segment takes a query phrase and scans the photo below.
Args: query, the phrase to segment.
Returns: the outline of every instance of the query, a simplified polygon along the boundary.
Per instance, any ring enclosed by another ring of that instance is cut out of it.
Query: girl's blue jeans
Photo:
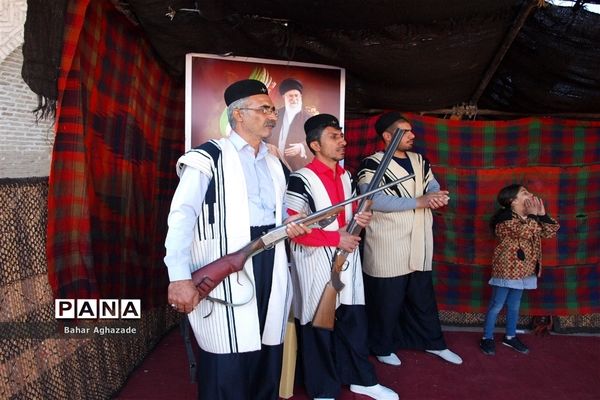
[[[507,307],[506,316],[506,336],[516,336],[516,327],[518,319],[521,298],[523,293],[523,289],[515,289],[496,286],[492,286],[493,289],[492,296],[485,319],[484,332],[484,338],[489,339],[493,339],[493,332],[498,315],[506,303]]]

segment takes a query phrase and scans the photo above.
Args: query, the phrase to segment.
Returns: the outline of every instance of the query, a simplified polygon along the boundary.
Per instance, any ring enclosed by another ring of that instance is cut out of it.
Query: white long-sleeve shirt
[[[169,228],[165,242],[166,254],[164,261],[168,268],[170,281],[191,279],[191,257],[190,250],[193,238],[193,231],[197,218],[200,213],[211,178],[204,174],[200,170],[186,166],[183,171],[172,201],[168,221]],[[258,226],[271,225],[275,223],[274,187],[265,158],[268,152],[266,145],[261,142],[257,156],[249,144],[236,133],[232,132],[230,136],[230,140],[238,152],[246,182],[250,220],[251,226]]]

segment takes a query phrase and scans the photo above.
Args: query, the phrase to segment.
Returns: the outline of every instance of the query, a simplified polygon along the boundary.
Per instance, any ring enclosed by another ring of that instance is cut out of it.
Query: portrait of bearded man
[[[312,160],[313,156],[307,147],[305,138],[304,127],[304,123],[312,116],[318,114],[318,110],[303,105],[303,92],[304,88],[301,82],[294,78],[286,78],[278,86],[279,92],[284,101],[284,106],[278,109],[278,117],[277,122],[267,142],[277,149],[276,151],[279,156],[289,167],[293,171],[297,170],[305,165]]]

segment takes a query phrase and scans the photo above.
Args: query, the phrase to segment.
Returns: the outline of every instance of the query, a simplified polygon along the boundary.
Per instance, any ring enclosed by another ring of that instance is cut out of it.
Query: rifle
[[[247,259],[252,256],[271,248],[277,243],[287,238],[288,236],[286,231],[287,225],[281,225],[274,228],[258,238],[250,242],[240,249],[232,253],[226,255],[210,263],[192,273],[192,280],[200,294],[201,299],[207,298],[209,293],[229,275],[238,272],[242,270]],[[348,204],[368,197],[377,192],[400,183],[404,179],[400,179],[369,191],[313,213],[305,217],[292,221],[297,224],[303,224],[309,228],[318,227],[324,228],[331,223],[344,208]],[[213,300],[223,304],[232,305],[221,300],[210,298]]]
[[[326,284],[316,309],[312,322],[313,327],[333,330],[334,326],[335,314],[337,299],[337,295],[345,286],[341,280],[340,275],[342,268],[346,262],[349,253],[342,249],[337,248],[333,256],[330,281]],[[406,130],[397,128],[394,133],[393,138],[386,150],[379,165],[374,174],[365,193],[369,193],[378,187],[397,148]],[[372,203],[372,195],[362,199],[358,207],[357,212],[369,211]],[[348,225],[346,230],[351,234],[357,236],[361,233],[362,227],[357,224],[356,220],[352,220]],[[411,174],[395,181],[399,183],[414,177],[414,174]]]

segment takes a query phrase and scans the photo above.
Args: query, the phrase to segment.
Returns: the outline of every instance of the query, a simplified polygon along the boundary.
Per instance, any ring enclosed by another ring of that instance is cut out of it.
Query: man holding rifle
[[[283,204],[287,171],[276,157],[270,154],[264,141],[269,136],[277,118],[277,113],[264,84],[256,80],[242,80],[234,83],[225,90],[224,96],[232,132],[229,137],[210,141],[188,152],[178,160],[177,171],[180,181],[173,198],[168,219],[169,228],[165,244],[166,250],[165,260],[171,282],[168,289],[168,303],[179,312],[187,313],[200,349],[198,368],[198,398],[212,400],[229,399],[233,400],[278,399],[282,359],[282,345],[291,299],[291,281],[283,242],[250,258],[234,273],[228,276],[210,292],[210,297],[201,301],[200,294],[192,280],[192,272],[237,250],[282,222],[285,211]],[[287,234],[290,238],[310,231],[304,225],[288,224]]]
[[[365,231],[363,262],[365,290],[369,328],[369,348],[380,362],[391,365],[400,365],[401,361],[394,352],[400,348],[421,349],[436,355],[453,364],[461,364],[463,359],[448,349],[443,337],[432,280],[432,256],[433,252],[432,211],[448,204],[449,192],[440,189],[427,160],[417,153],[411,152],[415,136],[410,123],[397,112],[384,113],[376,122],[375,129],[388,148],[395,130],[402,129],[404,134],[385,173],[384,182],[392,181],[409,174],[414,174],[414,178],[374,195],[372,205],[373,219]],[[369,157],[363,161],[359,170],[359,189],[365,191],[382,159],[381,151]]]
[[[354,218],[361,227],[368,226],[372,213],[368,211],[353,215],[352,205],[348,205],[331,224],[322,229],[314,229],[307,235],[293,238],[291,245],[292,263],[292,277],[294,281],[294,314],[297,320],[300,363],[307,393],[312,398],[334,398],[339,395],[342,384],[349,384],[352,392],[363,394],[378,399],[398,399],[398,395],[390,389],[378,384],[374,369],[368,358],[365,311],[361,264],[357,248],[361,237],[346,232],[346,225]],[[352,191],[350,174],[337,163],[344,158],[346,144],[338,119],[330,114],[319,114],[308,119],[304,126],[307,144],[314,157],[313,161],[291,175],[286,198],[289,214],[310,213],[327,207],[351,197]],[[311,323],[323,292],[331,277],[332,259],[337,247],[349,253],[340,277],[345,285],[337,297],[340,304],[335,313],[335,326],[332,331],[315,327]]]

